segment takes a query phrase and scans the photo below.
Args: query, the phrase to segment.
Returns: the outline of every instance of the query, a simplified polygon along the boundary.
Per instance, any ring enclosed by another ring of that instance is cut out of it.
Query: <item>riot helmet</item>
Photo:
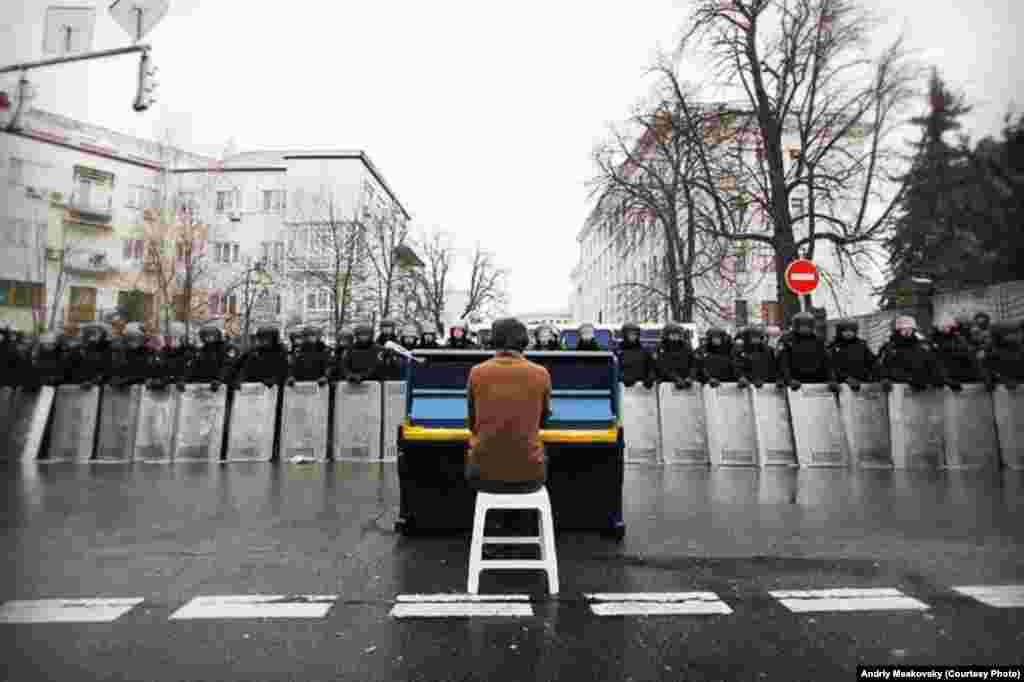
[[[712,327],[708,329],[705,337],[707,346],[714,350],[720,350],[726,347],[728,335],[726,334],[725,330],[719,327]]]
[[[200,329],[199,336],[201,343],[205,346],[220,343],[223,341],[222,331],[215,325],[205,325]]]
[[[641,330],[638,324],[632,323],[626,323],[621,328],[622,341],[624,346],[636,346],[640,344],[640,338]]]
[[[746,343],[752,348],[762,348],[766,343],[767,332],[763,325],[756,324],[746,328]]]
[[[812,314],[805,312],[800,312],[793,316],[791,324],[794,334],[804,337],[813,337],[816,333],[816,321]]]
[[[587,323],[581,325],[578,330],[579,338],[584,341],[592,341],[595,337],[595,328],[593,324]]]
[[[89,323],[84,326],[81,334],[83,342],[86,346],[95,347],[105,343],[109,337],[109,335],[105,325],[98,323]]]
[[[849,342],[856,339],[859,331],[859,326],[857,321],[849,318],[846,318],[839,321],[836,326],[836,338],[840,341]]]
[[[134,323],[126,326],[123,334],[125,346],[129,351],[137,351],[142,349],[145,344],[145,333],[140,324]]]
[[[892,323],[893,332],[897,340],[906,341],[915,339],[915,332],[917,327],[915,319],[910,316],[898,316]]]
[[[661,334],[662,344],[668,347],[677,347],[682,345],[684,340],[684,330],[680,325],[670,322],[663,327]]]
[[[991,317],[987,312],[979,311],[974,316],[973,321],[984,331],[988,331],[991,323]]]
[[[386,318],[380,322],[380,336],[387,340],[393,340],[397,339],[397,328],[398,326],[395,320]]]
[[[369,348],[373,343],[373,328],[368,324],[363,323],[356,326],[354,330],[355,346],[362,348]]]
[[[345,326],[340,329],[338,340],[338,347],[343,349],[351,347],[354,343],[354,330],[349,326]]]
[[[400,339],[402,345],[407,348],[412,348],[417,345],[419,336],[419,331],[415,325],[411,323],[408,323],[403,326]]]

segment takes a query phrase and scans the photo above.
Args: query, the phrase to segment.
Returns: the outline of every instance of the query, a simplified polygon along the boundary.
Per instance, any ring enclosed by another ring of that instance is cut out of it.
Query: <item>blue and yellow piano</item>
[[[525,352],[526,358],[547,368],[552,379],[551,415],[541,435],[547,454],[548,489],[552,504],[555,525],[558,530],[595,530],[621,539],[625,532],[622,511],[624,444],[619,409],[617,365],[613,354],[607,352]],[[405,534],[426,531],[463,531],[472,529],[475,494],[464,479],[465,453],[469,437],[466,387],[471,368],[495,355],[493,351],[472,350],[420,350],[413,353],[425,361],[408,367],[407,416],[398,433],[398,469],[400,485],[400,509],[396,530]]]

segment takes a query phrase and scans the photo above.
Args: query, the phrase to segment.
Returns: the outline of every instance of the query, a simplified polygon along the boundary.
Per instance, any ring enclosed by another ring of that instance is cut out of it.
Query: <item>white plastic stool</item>
[[[532,493],[498,494],[477,491],[472,539],[471,543],[468,584],[468,594],[478,594],[480,572],[490,569],[532,569],[546,571],[550,595],[559,593],[559,585],[553,521],[549,496],[545,487]],[[536,509],[539,513],[539,523],[540,537],[484,537],[486,513],[493,509],[520,510]],[[482,553],[485,544],[534,544],[540,546],[540,559],[492,560],[483,560]]]

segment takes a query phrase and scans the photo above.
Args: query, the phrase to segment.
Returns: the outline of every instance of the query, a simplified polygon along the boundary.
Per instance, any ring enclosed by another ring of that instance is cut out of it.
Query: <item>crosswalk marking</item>
[[[529,595],[484,595],[441,593],[442,594],[424,595],[398,595],[395,600],[400,603],[405,602],[431,603],[448,602],[523,602],[531,600]]]
[[[337,599],[337,595],[303,595],[281,596],[259,595],[228,595],[226,596],[206,596],[194,598],[170,616],[170,620],[203,619],[246,619],[269,618],[323,618]]]
[[[533,615],[533,608],[529,603],[521,602],[460,602],[449,601],[445,602],[398,603],[394,606],[390,615],[397,618],[475,617],[528,617]]]
[[[1024,607],[1024,585],[998,585],[994,586],[961,586],[952,588],[957,592],[970,597],[987,605],[998,608],[1017,608]]]
[[[169,620],[222,619],[324,618],[339,599],[339,595],[223,595],[196,597],[170,615]],[[531,596],[523,594],[495,594],[477,595],[454,593],[398,595],[392,600],[390,613],[393,618],[493,617],[529,617],[535,614]],[[734,613],[728,604],[713,591],[688,592],[610,593],[584,593],[588,611],[597,616],[694,615],[729,615]],[[97,623],[114,621],[144,602],[144,598],[49,598],[30,600],[13,600],[0,604],[0,624],[63,623]],[[883,611],[901,610],[926,611],[929,605],[894,588],[832,588],[809,590],[776,590],[768,593],[793,613]],[[1024,608],[1024,584],[958,586],[951,589],[988,607],[1001,608]]]
[[[112,622],[129,611],[135,606],[143,602],[143,598],[100,598],[96,599],[54,599],[20,600],[9,601],[0,606],[0,623],[89,623]]]
[[[907,596],[895,588],[833,588],[835,589],[770,591],[770,594],[792,612],[799,613],[841,611],[914,610],[927,610],[929,606],[916,599]]]
[[[598,593],[585,595],[587,599],[597,603],[590,604],[591,611],[597,616],[689,615],[727,615],[732,613],[732,609],[713,592],[683,592],[681,593]]]

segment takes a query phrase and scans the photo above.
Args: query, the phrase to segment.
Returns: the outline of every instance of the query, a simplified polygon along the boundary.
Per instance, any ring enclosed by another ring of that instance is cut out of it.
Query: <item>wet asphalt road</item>
[[[534,616],[396,620],[390,613],[398,595],[465,592],[469,535],[404,538],[392,531],[399,501],[395,464],[332,463],[316,465],[262,463],[143,465],[54,463],[5,465],[0,601],[52,598],[137,597],[144,602],[110,623],[0,624],[4,679],[25,680],[853,680],[857,663],[1024,663],[1024,608],[995,608],[956,593],[952,586],[1024,584],[1024,472],[981,473],[820,470],[794,471],[627,467],[624,496],[627,534],[622,544],[590,534],[562,534],[557,541],[562,593],[548,599],[543,577],[527,573],[484,573],[481,594],[532,594]],[[170,615],[200,595],[338,595],[322,618],[267,620],[170,620]],[[595,592],[676,592],[712,591],[733,610],[729,615],[596,616],[583,595]],[[793,613],[769,594],[769,590],[892,587],[928,605],[927,610]]]

